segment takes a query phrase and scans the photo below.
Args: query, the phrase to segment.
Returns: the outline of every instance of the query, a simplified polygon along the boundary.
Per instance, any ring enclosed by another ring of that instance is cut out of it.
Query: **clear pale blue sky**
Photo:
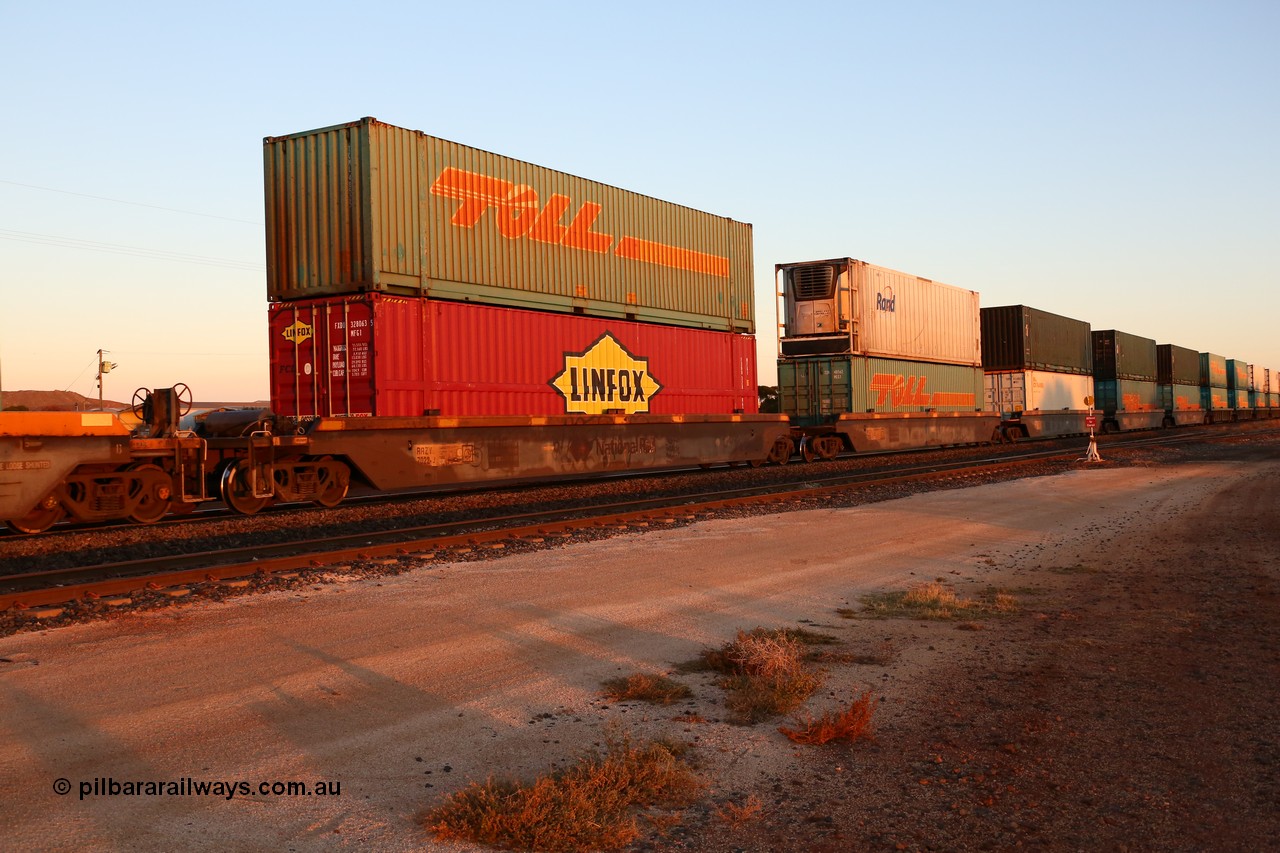
[[[0,0],[0,57],[5,125],[0,137],[0,365],[4,390],[68,388],[94,397],[94,351],[104,347],[120,368],[107,377],[107,396],[127,400],[135,387],[187,382],[201,400],[251,400],[268,395],[261,139],[369,116],[754,224],[761,381],[773,381],[774,263],[847,255],[981,292],[982,305],[1025,304],[1159,340],[1280,369],[1280,2],[1225,2],[575,3],[35,3]]]

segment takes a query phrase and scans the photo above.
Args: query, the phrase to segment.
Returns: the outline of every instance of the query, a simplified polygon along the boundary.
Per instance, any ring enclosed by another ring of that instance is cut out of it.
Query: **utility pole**
[[[98,361],[97,382],[98,388],[99,410],[102,410],[104,406],[103,383],[103,375],[107,373],[119,365],[104,360],[104,355],[107,351],[100,349],[97,351]]]

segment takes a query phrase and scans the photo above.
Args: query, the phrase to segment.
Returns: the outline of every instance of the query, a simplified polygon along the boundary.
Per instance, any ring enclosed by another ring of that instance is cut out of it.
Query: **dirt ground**
[[[811,748],[765,787],[760,818],[738,824],[709,817],[684,836],[641,847],[717,851],[972,850],[1251,851],[1280,849],[1280,473],[1265,477],[1244,477],[1190,512],[1157,519],[1139,535],[1112,535],[1099,525],[1096,547],[1031,555],[985,578],[1013,590],[1024,604],[1017,615],[988,623],[986,631],[964,631],[946,623],[897,625],[893,642],[934,652],[934,664],[914,674],[917,699],[906,709],[882,705],[882,724],[874,744]],[[1275,445],[1236,449],[1246,465],[1277,459]]]
[[[334,578],[268,594],[180,606],[0,638],[0,829],[10,846],[35,849],[477,850],[435,840],[422,826],[423,814],[464,785],[491,776],[525,779],[567,764],[614,733],[684,740],[708,787],[698,804],[651,822],[633,851],[1056,850],[1276,850],[1280,831],[1280,617],[1276,597],[1280,560],[1280,440],[1259,437],[1078,468],[1065,474],[931,492],[879,503],[716,520],[559,546],[487,562],[438,564],[384,578]],[[713,674],[676,675],[695,695],[671,707],[611,702],[600,693],[604,680],[636,671],[666,671],[752,627],[800,626],[836,636],[842,650],[877,661],[827,664],[826,683],[807,708],[818,714],[871,689],[877,698],[873,741],[818,747],[794,746],[776,731],[783,719],[748,727],[731,724]],[[957,622],[858,617],[862,595],[940,578],[965,597],[996,587],[1018,599],[1015,613]],[[342,782],[341,797],[83,795],[87,784],[103,780],[328,780]]]

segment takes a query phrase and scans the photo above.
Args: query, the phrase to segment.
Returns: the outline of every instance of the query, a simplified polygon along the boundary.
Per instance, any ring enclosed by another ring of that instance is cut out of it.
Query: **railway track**
[[[320,570],[357,562],[389,565],[415,565],[438,559],[458,559],[476,551],[503,551],[516,547],[538,546],[550,539],[567,538],[587,532],[630,530],[694,520],[720,510],[764,503],[812,502],[824,495],[859,487],[912,483],[942,478],[999,474],[1038,463],[1067,461],[1081,457],[1081,448],[1021,448],[992,456],[897,466],[873,471],[829,472],[813,466],[802,481],[716,489],[697,493],[631,499],[601,504],[512,513],[473,520],[399,526],[383,530],[314,537],[282,543],[242,545],[195,552],[0,576],[0,610],[30,610],[80,600],[106,599],[114,603],[127,603],[141,590],[182,596],[197,588],[247,586],[246,579]],[[1178,434],[1112,440],[1105,446],[1111,451],[1212,440],[1215,436]]]

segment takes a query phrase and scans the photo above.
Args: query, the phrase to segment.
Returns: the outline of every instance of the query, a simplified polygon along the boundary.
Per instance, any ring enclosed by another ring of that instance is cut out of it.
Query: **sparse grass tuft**
[[[795,728],[780,727],[779,731],[796,743],[811,745],[820,745],[840,740],[853,742],[861,738],[871,738],[870,727],[876,704],[868,690],[841,712],[828,711],[818,718],[806,717],[798,719]]]
[[[688,687],[665,676],[642,673],[637,673],[629,676],[611,679],[603,683],[603,695],[614,701],[643,701],[655,704],[668,705],[676,701],[690,697],[693,693]]]
[[[1017,598],[1007,593],[992,589],[987,590],[980,599],[963,599],[942,583],[936,581],[918,584],[905,591],[874,594],[865,596],[862,600],[865,607],[864,614],[881,618],[901,617],[934,620],[948,620],[961,616],[1006,614],[1017,610]]]
[[[822,676],[806,666],[802,642],[824,636],[805,631],[757,628],[750,632],[739,631],[735,640],[718,649],[708,650],[702,654],[707,667],[724,675],[719,684],[728,692],[726,705],[742,723],[754,723],[773,716],[788,713],[798,707],[821,685]]]
[[[475,783],[451,796],[423,818],[425,826],[441,840],[463,840],[503,848],[548,851],[579,851],[621,848],[641,836],[636,814],[648,808],[677,808],[693,803],[703,784],[679,758],[680,748],[659,741],[635,747],[625,739],[619,742],[611,741],[605,754],[589,754],[568,769],[535,779],[532,783],[493,781]],[[659,819],[653,825],[671,822]]]
[[[755,794],[751,794],[740,805],[727,800],[716,809],[716,817],[723,822],[734,827],[740,827],[758,818],[763,810],[763,804]]]

